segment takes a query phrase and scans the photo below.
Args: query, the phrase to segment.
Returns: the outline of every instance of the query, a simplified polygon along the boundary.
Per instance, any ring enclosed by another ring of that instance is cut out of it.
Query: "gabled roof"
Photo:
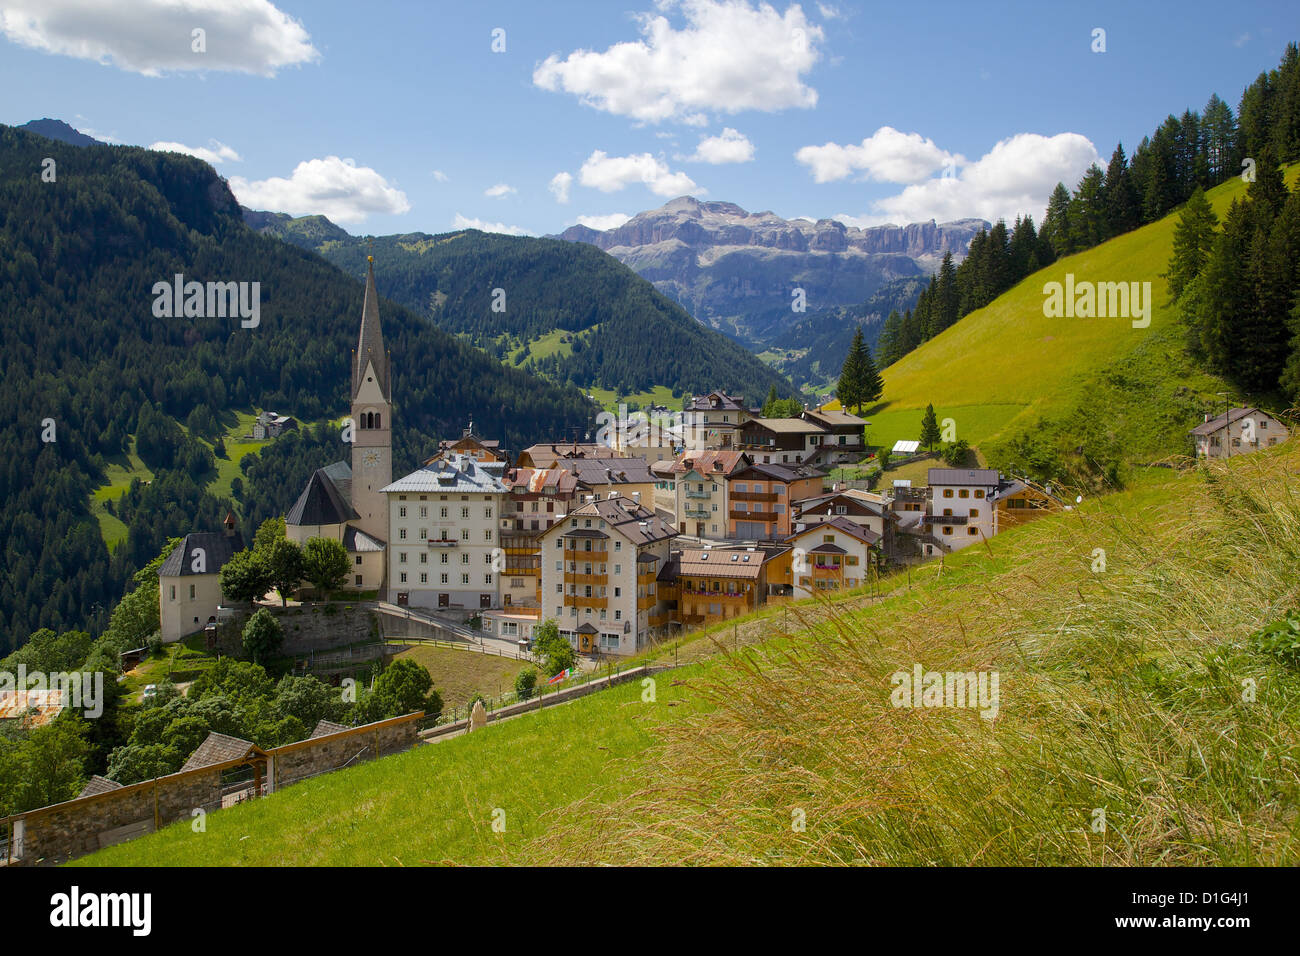
[[[631,484],[653,483],[655,479],[646,458],[590,457],[563,459],[556,461],[557,466],[573,473],[581,483],[588,485]]]
[[[785,434],[807,434],[822,433],[826,431],[825,427],[817,422],[798,418],[759,418],[750,420],[743,425],[741,429],[760,428],[774,433]]]
[[[869,494],[852,488],[805,499],[794,503],[799,516],[807,516],[825,507],[832,507],[837,500],[848,506],[853,506],[861,511],[883,517],[889,513],[887,506],[877,498],[864,496]]]
[[[347,467],[348,482],[350,487],[351,468],[340,462],[327,468],[317,469],[310,478],[306,487],[286,516],[286,525],[306,526],[342,524],[360,517],[351,505],[349,499],[338,487],[335,479],[331,477],[330,470],[336,475],[341,474],[340,464]]]
[[[192,576],[200,573],[217,574],[235,553],[244,549],[242,534],[237,531],[228,536],[225,532],[199,532],[187,534],[182,542],[171,553],[160,567],[158,573],[160,577]],[[204,555],[203,572],[194,571],[194,553],[195,549],[201,549]]]
[[[1259,409],[1254,407],[1235,407],[1229,413],[1218,415],[1192,429],[1189,434],[1196,436],[1213,434],[1251,414],[1267,415]]]
[[[803,412],[803,417],[814,420],[828,427],[853,428],[862,428],[870,424],[870,422],[843,410],[819,409],[809,409]]]
[[[675,537],[679,534],[675,527],[658,513],[625,497],[620,497],[587,503],[569,513],[564,521],[558,521],[541,536],[545,537],[557,533],[569,536],[587,537],[606,536],[598,527],[584,528],[584,519],[591,519],[594,525],[602,519],[610,530],[614,530],[634,545],[648,544]],[[576,528],[571,525],[575,520],[579,523]]]
[[[785,540],[789,542],[811,534],[825,534],[829,527],[845,533],[870,546],[876,545],[881,539],[881,535],[842,516],[835,516],[788,536]]]
[[[262,750],[250,741],[210,731],[208,736],[191,755],[181,768],[182,772],[262,754]]]
[[[947,486],[998,486],[1000,478],[999,472],[995,469],[929,468],[927,483],[932,486],[936,485]]]
[[[734,450],[709,450],[707,451],[686,451],[677,456],[670,464],[672,472],[679,474],[685,474],[693,470],[701,475],[726,477],[738,469],[752,463],[752,458],[743,452]]]
[[[742,397],[729,396],[722,392],[717,391],[701,396],[693,396],[687,406],[687,410],[695,410],[702,411],[717,410],[721,411],[746,410]]]
[[[756,580],[760,577],[764,564],[772,558],[788,550],[785,546],[764,548],[730,548],[724,547],[683,549],[679,557],[679,576],[702,576]]]
[[[333,722],[322,718],[318,722],[311,734],[309,739],[325,736],[351,729],[345,725]]]
[[[117,789],[121,789],[123,785],[106,777],[96,774],[91,777],[78,795],[78,799],[112,791]]]
[[[507,471],[502,482],[513,495],[544,494],[547,487],[553,488],[552,494],[558,496],[571,496],[577,489],[578,479],[576,473],[560,467],[540,468],[518,467]]]
[[[352,398],[356,397],[362,386],[364,373],[368,363],[373,365],[377,383],[384,398],[391,401],[389,358],[384,346],[378,310],[378,300],[373,271],[373,258],[369,262],[363,306],[363,313],[357,349],[354,357],[352,391]]]
[[[755,462],[734,472],[730,477],[734,479],[748,476],[752,473],[759,475],[766,479],[773,479],[788,483],[802,479],[815,478],[825,478],[825,473],[811,466],[805,465],[795,465]]]

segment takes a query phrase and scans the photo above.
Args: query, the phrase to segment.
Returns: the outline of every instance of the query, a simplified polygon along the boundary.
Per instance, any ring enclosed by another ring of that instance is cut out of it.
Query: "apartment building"
[[[736,472],[753,463],[745,453],[732,450],[684,452],[671,462],[658,463],[651,468],[656,479],[654,504],[657,509],[673,516],[673,520],[682,534],[707,539],[725,539],[729,533],[729,481]]]
[[[800,418],[754,418],[749,420],[740,428],[737,438],[737,447],[749,453],[755,462],[766,464],[800,464],[812,457],[820,448],[823,437],[828,435],[826,429],[817,422]]]
[[[636,457],[618,458],[610,457],[589,457],[585,458],[563,458],[556,461],[555,466],[570,472],[576,477],[579,495],[583,499],[603,500],[612,497],[625,497],[651,508],[654,501],[656,478],[645,458]]]
[[[474,611],[494,607],[499,601],[499,519],[509,493],[504,483],[504,462],[481,462],[463,454],[448,454],[381,488],[389,503],[388,593],[395,604],[411,606]]]
[[[887,553],[892,552],[899,516],[891,506],[891,501],[881,494],[857,489],[847,489],[822,495],[799,502],[796,507],[794,531],[798,532],[836,517],[842,517],[870,530],[880,538],[882,549]]]
[[[819,407],[804,411],[801,417],[807,422],[819,426],[822,430],[816,446],[810,450],[810,455],[804,460],[819,465],[832,465],[848,462],[855,463],[861,461],[866,455],[865,430],[870,422],[843,410],[832,410]]]
[[[786,545],[742,548],[723,547],[683,548],[676,557],[678,612],[680,622],[688,626],[704,625],[752,612],[762,605],[773,588],[786,591],[790,584],[792,548]]]
[[[729,481],[728,536],[733,538],[770,540],[783,539],[793,531],[793,514],[797,503],[823,494],[824,473],[805,465],[768,464],[755,462],[734,471]]]
[[[930,491],[929,510],[925,520],[935,541],[943,551],[955,551],[991,538],[997,533],[995,504],[991,499],[1001,483],[1001,475],[994,469],[931,468],[928,472],[928,483]]]
[[[631,655],[644,646],[650,633],[652,615],[661,618],[658,574],[670,557],[671,543],[678,531],[651,509],[623,496],[586,502],[541,534],[542,617],[554,618],[560,631],[581,654]]]
[[[746,422],[757,415],[757,411],[746,407],[742,397],[728,395],[720,391],[715,391],[702,396],[695,396],[685,403],[683,414],[684,434],[688,449],[697,450],[718,450],[735,448],[737,442],[738,429]]]
[[[540,538],[542,533],[564,517],[580,502],[577,475],[562,468],[554,467],[548,469],[516,468],[507,471],[502,481],[508,492],[500,519],[500,544],[504,552],[504,566],[500,571],[500,589],[502,609],[539,608],[541,595]]]
[[[833,516],[827,520],[810,526],[788,537],[785,543],[791,546],[795,598],[806,598],[822,592],[853,588],[866,582],[878,555],[881,537],[873,531],[842,516]]]

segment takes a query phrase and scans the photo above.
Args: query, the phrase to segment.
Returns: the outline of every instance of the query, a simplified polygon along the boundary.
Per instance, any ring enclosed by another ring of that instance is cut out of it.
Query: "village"
[[[351,458],[316,470],[285,518],[285,537],[301,546],[317,537],[337,541],[347,550],[349,571],[343,590],[420,612],[454,630],[470,625],[483,637],[530,648],[536,628],[549,621],[586,661],[634,656],[657,641],[755,611],[763,605],[863,587],[887,570],[933,559],[987,541],[1009,527],[1072,506],[1050,487],[984,467],[929,467],[924,486],[903,479],[872,489],[870,481],[832,478],[834,468],[866,462],[877,455],[865,440],[871,422],[841,409],[806,407],[798,417],[766,417],[739,397],[716,391],[688,398],[681,413],[660,409],[628,418],[624,409],[591,440],[536,443],[514,454],[469,424],[458,438],[444,440],[417,471],[392,479],[393,396],[389,354],[384,345],[371,260],[350,386]],[[244,545],[230,518],[226,530],[190,533],[159,570],[162,640],[175,642],[236,613],[221,589],[221,569]],[[1272,446],[1288,437],[1287,426],[1258,408],[1232,408],[1191,431],[1198,458],[1219,458]],[[273,411],[258,418],[259,436],[272,436],[295,423]],[[924,460],[918,441],[898,441],[890,451],[893,461]]]

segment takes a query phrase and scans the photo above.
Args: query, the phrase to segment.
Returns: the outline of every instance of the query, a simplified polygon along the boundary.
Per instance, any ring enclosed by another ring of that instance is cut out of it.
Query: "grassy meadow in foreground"
[[[1021,527],[956,555],[887,581],[893,595],[868,607],[860,598],[771,610],[747,627],[772,639],[732,651],[703,639],[682,649],[694,665],[659,675],[657,704],[644,704],[639,685],[628,685],[470,735],[306,782],[272,797],[209,816],[206,834],[192,834],[185,823],[89,857],[90,864],[573,863],[1169,864],[1296,863],[1300,674],[1251,637],[1300,601],[1300,442],[1292,444],[1200,471],[1149,470],[1130,490]],[[919,664],[934,671],[998,671],[1000,678],[998,717],[987,721],[974,710],[891,707],[891,675]],[[491,831],[491,812],[506,811],[506,833]]]

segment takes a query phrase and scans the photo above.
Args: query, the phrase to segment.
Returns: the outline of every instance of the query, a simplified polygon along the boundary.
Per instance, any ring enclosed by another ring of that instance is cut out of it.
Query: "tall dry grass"
[[[1284,864],[1296,862],[1300,675],[1255,648],[1251,634],[1300,603],[1300,456],[1293,449],[1244,457],[1025,526],[951,560],[930,582],[869,609],[812,614],[805,632],[723,655],[694,690],[713,705],[708,714],[665,726],[642,785],[629,797],[606,801],[598,794],[554,814],[548,834],[512,858],[515,863],[1000,865]],[[991,722],[970,709],[892,707],[890,675],[918,664],[935,671],[999,671],[1000,712]],[[1093,572],[1095,549],[1105,549],[1106,571]]]

